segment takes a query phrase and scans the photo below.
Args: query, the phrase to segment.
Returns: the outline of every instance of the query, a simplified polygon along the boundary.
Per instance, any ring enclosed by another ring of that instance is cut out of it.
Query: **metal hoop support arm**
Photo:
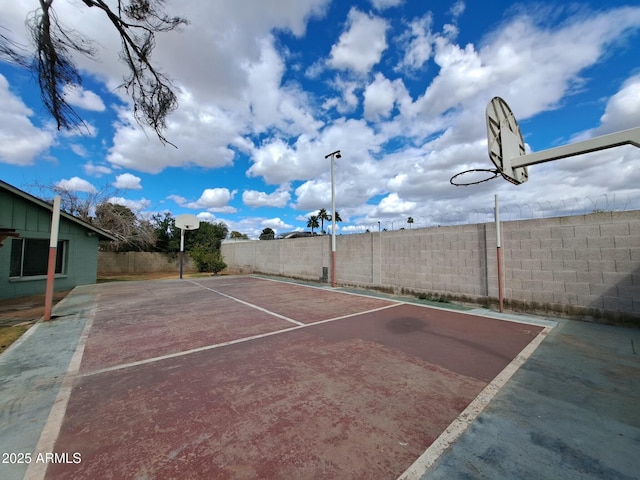
[[[636,147],[640,148],[640,127],[635,128],[601,136],[579,142],[520,156],[511,157],[511,169],[529,166],[559,159],[606,149],[630,144]]]

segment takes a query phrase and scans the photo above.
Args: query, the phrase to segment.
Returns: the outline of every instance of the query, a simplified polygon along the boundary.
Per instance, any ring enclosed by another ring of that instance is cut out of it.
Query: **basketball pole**
[[[183,279],[183,266],[184,246],[184,229],[180,228],[181,233],[180,248],[180,268],[179,266],[180,274],[180,279]]]
[[[501,242],[501,227],[500,223],[499,202],[498,194],[495,194],[495,212],[496,234],[497,256],[497,266],[498,286],[499,308],[499,312],[503,313],[503,290],[502,267]]]
[[[59,227],[60,209],[61,198],[58,194],[54,199],[52,209],[52,217],[50,241],[46,284],[45,291],[45,303],[43,321],[49,321],[51,318],[53,297],[55,273]]]

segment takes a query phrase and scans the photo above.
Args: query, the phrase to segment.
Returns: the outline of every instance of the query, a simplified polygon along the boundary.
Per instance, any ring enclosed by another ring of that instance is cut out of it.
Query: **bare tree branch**
[[[155,230],[151,222],[145,216],[123,205],[113,203],[113,198],[118,196],[118,190],[110,185],[106,185],[101,188],[91,192],[81,192],[69,189],[59,185],[48,185],[36,183],[30,187],[39,190],[41,198],[51,201],[54,195],[61,195],[61,210],[101,229],[113,235],[118,241],[105,243],[101,248],[111,251],[147,251],[152,250],[157,241]]]
[[[134,116],[139,123],[152,127],[162,142],[174,145],[166,139],[162,133],[166,128],[166,117],[178,108],[178,104],[175,89],[170,80],[150,63],[150,56],[155,46],[155,32],[164,32],[173,30],[187,23],[185,19],[178,17],[170,17],[159,11],[150,0],[132,0],[128,2],[118,1],[118,13],[113,12],[103,0],[83,0],[85,5],[102,9],[121,36],[122,48],[120,59],[127,65],[130,75],[124,79],[122,86],[134,101]],[[162,5],[163,0],[156,0],[155,4]],[[126,21],[127,17],[134,22]]]
[[[91,56],[95,53],[91,44],[71,30],[66,29],[60,25],[54,11],[50,8],[53,0],[40,0],[40,9],[34,11],[27,21],[28,26],[31,31],[36,50],[33,68],[38,81],[44,106],[52,115],[56,121],[58,129],[74,129],[84,124],[81,118],[67,102],[64,96],[64,88],[69,85],[78,85],[82,84],[82,79],[70,56],[70,51],[74,51]]]
[[[98,8],[104,13],[121,37],[122,47],[120,58],[129,71],[121,86],[133,100],[133,116],[139,124],[151,127],[163,143],[173,145],[164,135],[167,125],[167,117],[178,108],[176,89],[168,77],[158,70],[150,61],[155,44],[155,33],[173,31],[188,23],[185,18],[167,16],[162,10],[164,0],[119,0],[115,11],[102,0],[81,0],[85,6]],[[56,121],[58,129],[73,129],[85,124],[81,118],[67,102],[64,94],[66,86],[81,85],[83,79],[72,58],[74,54],[80,53],[93,58],[96,53],[92,43],[72,30],[60,24],[52,7],[54,0],[39,0],[39,8],[28,17],[27,22],[35,47],[35,54],[31,63],[17,45],[4,35],[0,35],[0,57],[22,66],[29,66],[37,77],[44,105]]]

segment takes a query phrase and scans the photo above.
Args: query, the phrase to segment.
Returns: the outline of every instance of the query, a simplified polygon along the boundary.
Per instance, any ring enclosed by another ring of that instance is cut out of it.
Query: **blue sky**
[[[624,147],[529,167],[530,181],[517,187],[499,179],[469,187],[451,187],[449,177],[465,169],[492,167],[487,152],[485,107],[494,95],[505,99],[519,120],[528,150],[536,151],[640,125],[640,7],[634,2],[539,2],[374,0],[360,1],[297,0],[169,1],[165,8],[191,21],[182,31],[159,35],[153,59],[180,89],[180,108],[170,117],[166,137],[179,148],[166,146],[132,120],[129,99],[117,88],[125,71],[118,61],[119,41],[104,20],[78,2],[57,0],[53,3],[61,22],[97,41],[98,59],[77,58],[85,78],[82,86],[68,91],[69,98],[90,128],[84,135],[56,131],[42,107],[32,74],[0,62],[0,179],[40,196],[38,185],[59,185],[80,191],[110,191],[111,200],[128,205],[142,216],[165,211],[194,214],[206,221],[224,221],[231,229],[256,237],[265,226],[280,232],[304,229],[310,215],[331,205],[330,163],[324,155],[339,149],[343,157],[336,161],[336,208],[343,220],[337,233],[357,233],[370,229],[407,227],[406,218],[414,217],[414,227],[490,220],[495,194],[499,195],[508,220],[605,209],[640,209],[640,150]],[[0,5],[0,22],[7,36],[27,45],[23,19],[37,6],[35,0],[21,0]]]

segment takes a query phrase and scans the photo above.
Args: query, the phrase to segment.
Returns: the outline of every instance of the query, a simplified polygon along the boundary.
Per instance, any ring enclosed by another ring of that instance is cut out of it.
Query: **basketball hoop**
[[[493,179],[502,173],[497,169],[486,169],[482,168],[480,169],[470,169],[456,174],[450,178],[450,183],[455,186],[468,186],[477,184],[485,182]],[[487,172],[491,174],[489,177],[476,181],[464,183],[459,182],[454,180],[458,177],[465,174],[473,173],[474,172]]]

